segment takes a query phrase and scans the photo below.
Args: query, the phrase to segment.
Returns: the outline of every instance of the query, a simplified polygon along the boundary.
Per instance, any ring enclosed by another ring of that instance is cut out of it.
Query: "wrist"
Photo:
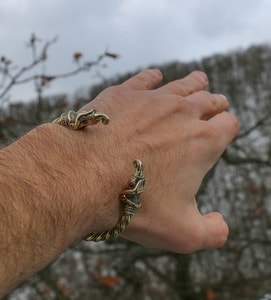
[[[123,188],[120,177],[116,171],[115,162],[105,158],[111,154],[107,151],[103,151],[105,138],[100,131],[96,132],[93,127],[78,131],[74,131],[58,125],[49,123],[40,126],[31,132],[31,141],[36,141],[34,147],[39,149],[38,159],[36,159],[35,166],[36,178],[39,182],[40,189],[44,193],[48,207],[48,211],[56,220],[58,224],[55,232],[57,240],[66,245],[72,243],[93,231],[101,231],[113,227],[117,222],[121,212],[119,198],[119,193]],[[24,140],[23,145],[24,151],[28,153],[36,152],[32,150],[33,145]],[[30,161],[35,160],[30,154]],[[27,144],[30,149],[25,149]]]

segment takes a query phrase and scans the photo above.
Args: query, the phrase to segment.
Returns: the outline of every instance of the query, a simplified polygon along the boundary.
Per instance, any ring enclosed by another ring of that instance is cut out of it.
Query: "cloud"
[[[82,51],[86,60],[94,59],[108,47],[121,55],[121,59],[110,63],[108,69],[102,72],[107,76],[133,70],[139,67],[146,67],[151,64],[158,64],[174,60],[186,61],[199,58],[219,52],[223,52],[240,47],[245,47],[253,43],[270,41],[269,29],[271,21],[269,15],[271,4],[270,0],[230,0],[226,1],[206,0],[181,1],[177,0],[120,0],[116,1],[108,0],[95,1],[83,0],[72,1],[62,0],[20,0],[20,6],[17,0],[0,1],[0,55],[5,54],[20,65],[31,60],[31,54],[26,47],[26,42],[32,32],[34,32],[45,41],[59,35],[59,42],[50,48],[50,59],[46,69],[51,72],[67,70],[73,66],[72,55],[74,51]],[[70,81],[60,81],[53,84],[51,90],[68,91],[77,87],[90,84],[93,80],[91,75],[85,74]]]
[[[235,32],[240,33],[240,31],[244,30],[247,25],[248,16],[250,16],[255,9],[257,9],[259,5],[259,1],[253,0],[238,0],[240,1],[229,0],[224,2],[220,1],[207,0],[200,3],[194,16],[195,24],[195,28],[197,33],[206,37],[215,38],[224,35],[235,34]]]

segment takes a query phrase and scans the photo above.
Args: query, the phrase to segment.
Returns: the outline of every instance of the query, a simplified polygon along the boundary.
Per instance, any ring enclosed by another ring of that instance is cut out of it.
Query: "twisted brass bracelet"
[[[87,241],[93,241],[97,242],[106,240],[118,237],[125,229],[130,222],[132,217],[136,214],[137,210],[141,207],[140,194],[144,191],[145,185],[145,180],[143,164],[140,160],[136,159],[133,163],[135,168],[135,172],[129,182],[127,188],[122,191],[119,198],[123,205],[123,213],[120,219],[116,225],[112,229],[100,232],[93,232],[82,238]],[[61,116],[52,122],[75,130],[82,129],[90,125],[96,125],[100,120],[104,124],[109,124],[109,117],[102,113],[97,113],[95,109],[88,111],[83,111],[79,112],[71,111],[61,114]]]

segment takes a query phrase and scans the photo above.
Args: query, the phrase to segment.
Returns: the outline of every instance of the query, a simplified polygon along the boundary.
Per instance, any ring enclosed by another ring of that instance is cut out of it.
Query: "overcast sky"
[[[208,56],[217,53],[221,53],[240,48],[245,48],[253,44],[271,43],[271,0],[120,0],[7,0],[0,2],[0,56],[4,55],[11,59],[18,67],[28,64],[31,58],[30,50],[26,45],[31,33],[35,32],[44,42],[58,36],[60,40],[49,49],[49,59],[47,69],[49,73],[67,71],[75,66],[71,55],[76,51],[82,51],[85,60],[93,60],[107,48],[113,52],[120,54],[120,59],[113,61],[107,60],[108,68],[102,71],[105,76],[119,74],[139,68],[144,68],[151,64],[158,64],[177,60],[186,62]],[[94,74],[86,73],[72,79],[53,82],[47,93],[65,92],[70,93],[81,87],[86,87],[94,82]],[[30,98],[35,96],[33,85],[28,85],[10,92],[11,99]]]

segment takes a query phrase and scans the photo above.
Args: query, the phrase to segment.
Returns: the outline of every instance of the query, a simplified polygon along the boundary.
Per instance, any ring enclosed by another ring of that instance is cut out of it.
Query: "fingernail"
[[[226,96],[222,94],[218,94],[218,96],[222,98],[226,101],[228,101],[227,97]]]
[[[202,71],[198,71],[199,76],[202,78],[203,82],[208,82],[208,78],[207,74]]]
[[[158,69],[151,69],[158,77],[162,77],[162,72]]]
[[[222,94],[218,94],[218,96],[224,100],[225,102],[229,103],[229,102],[226,96]]]

